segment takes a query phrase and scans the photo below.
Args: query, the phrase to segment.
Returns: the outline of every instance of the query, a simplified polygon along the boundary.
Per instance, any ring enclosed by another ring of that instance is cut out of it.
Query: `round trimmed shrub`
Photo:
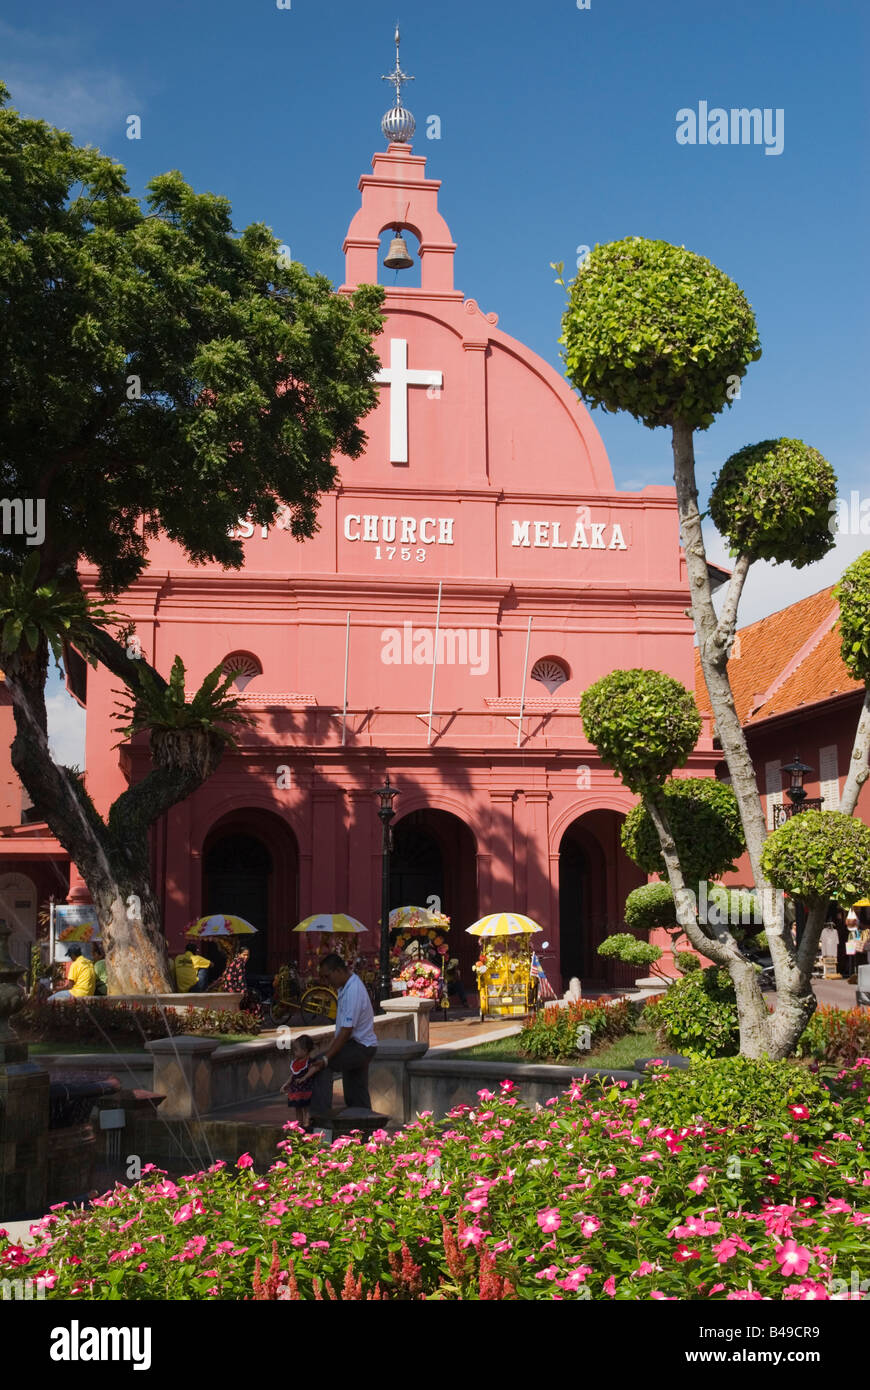
[[[675,767],[684,766],[695,746],[701,730],[701,718],[692,695],[679,681],[660,671],[634,668],[614,671],[589,687],[581,698],[580,711],[586,736],[597,749],[605,765],[614,769],[630,789],[640,794],[662,784]]]
[[[799,440],[785,438],[768,440],[741,449],[726,460],[717,478],[710,499],[710,516],[735,553],[747,553],[753,558],[791,564],[797,569],[821,559],[836,543],[830,525],[833,505],[837,492],[837,480],[833,468],[820,452]]]
[[[687,886],[698,894],[700,884],[731,870],[745,848],[745,839],[736,796],[729,784],[710,778],[677,778],[667,781],[663,789],[666,811]],[[645,806],[641,804],[632,809],[624,821],[621,832],[622,846],[633,861],[647,873],[666,874],[658,834]]]
[[[597,954],[606,957],[613,957],[633,966],[646,967],[654,965],[662,956],[662,950],[648,941],[643,941],[628,933],[617,933],[606,938],[597,948]]]
[[[774,886],[805,902],[832,900],[848,904],[870,894],[870,827],[853,817],[840,812],[822,812],[810,810],[793,816],[766,839],[762,852],[761,861],[763,871]]]
[[[680,418],[696,429],[706,429],[734,395],[731,378],[743,378],[748,364],[762,356],[753,311],[740,288],[706,258],[664,241],[631,237],[595,247],[572,283],[562,325],[566,375],[586,403],[612,412],[626,410],[650,428],[669,425]]]
[[[839,583],[834,590],[834,595],[840,606],[839,626],[841,637],[841,653],[844,663],[852,676],[857,680],[870,684],[870,549],[861,555],[845,570]]]
[[[657,1031],[659,1040],[669,1048],[685,1055],[708,1058],[728,1057],[736,1055],[739,1049],[739,1024],[734,986],[726,970],[712,966],[702,970],[691,971],[673,984],[661,998],[647,1005],[643,1014]]]
[[[634,930],[651,930],[661,928],[671,929],[677,925],[676,908],[672,891],[668,883],[661,882],[644,885],[632,891],[626,899],[624,911],[625,924]]]

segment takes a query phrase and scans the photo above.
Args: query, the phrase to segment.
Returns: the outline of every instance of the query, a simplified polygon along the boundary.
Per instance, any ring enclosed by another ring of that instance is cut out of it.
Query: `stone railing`
[[[295,1028],[282,1034],[233,1045],[222,1045],[215,1040],[182,1035],[148,1042],[145,1046],[153,1061],[153,1078],[149,1089],[165,1097],[158,1110],[159,1119],[187,1119],[278,1093],[289,1072],[289,1045],[294,1035],[305,1032],[316,1041],[328,1042],[334,1034],[334,1025],[322,1027]],[[389,1001],[385,1014],[374,1017],[374,1026],[379,1042],[415,1043],[417,1050],[413,1055],[422,1055],[428,1048],[428,1039],[418,1043],[415,1035],[422,1021],[428,1034],[428,1009],[417,1009],[418,1004],[431,1005],[431,1001],[412,1000],[410,1009],[402,1001]]]

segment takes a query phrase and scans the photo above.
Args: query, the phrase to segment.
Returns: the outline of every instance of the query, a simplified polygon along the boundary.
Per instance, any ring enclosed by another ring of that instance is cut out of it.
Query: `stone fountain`
[[[0,1220],[44,1213],[46,1201],[49,1113],[49,1075],[45,1069],[29,1060],[29,1046],[17,1040],[10,1029],[9,1022],[25,1001],[19,984],[23,972],[9,954],[8,943],[11,929],[4,919],[0,919]]]

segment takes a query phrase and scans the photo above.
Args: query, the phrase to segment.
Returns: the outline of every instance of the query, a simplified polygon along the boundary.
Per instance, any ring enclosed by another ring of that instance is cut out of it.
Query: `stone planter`
[[[120,1088],[116,1077],[97,1080],[71,1078],[52,1081],[49,1088],[49,1127],[47,1149],[47,1204],[82,1199],[90,1191],[97,1157],[97,1139],[89,1117],[97,1101],[118,1092]]]

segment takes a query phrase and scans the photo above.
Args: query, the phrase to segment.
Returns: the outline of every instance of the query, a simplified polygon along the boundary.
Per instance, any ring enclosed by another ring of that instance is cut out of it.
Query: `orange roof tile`
[[[742,724],[746,725],[860,689],[862,685],[849,674],[841,658],[839,629],[836,622],[838,608],[830,586],[823,590],[739,630],[728,668],[738,715]],[[696,648],[695,657],[695,701],[702,712],[710,711],[710,701]]]

